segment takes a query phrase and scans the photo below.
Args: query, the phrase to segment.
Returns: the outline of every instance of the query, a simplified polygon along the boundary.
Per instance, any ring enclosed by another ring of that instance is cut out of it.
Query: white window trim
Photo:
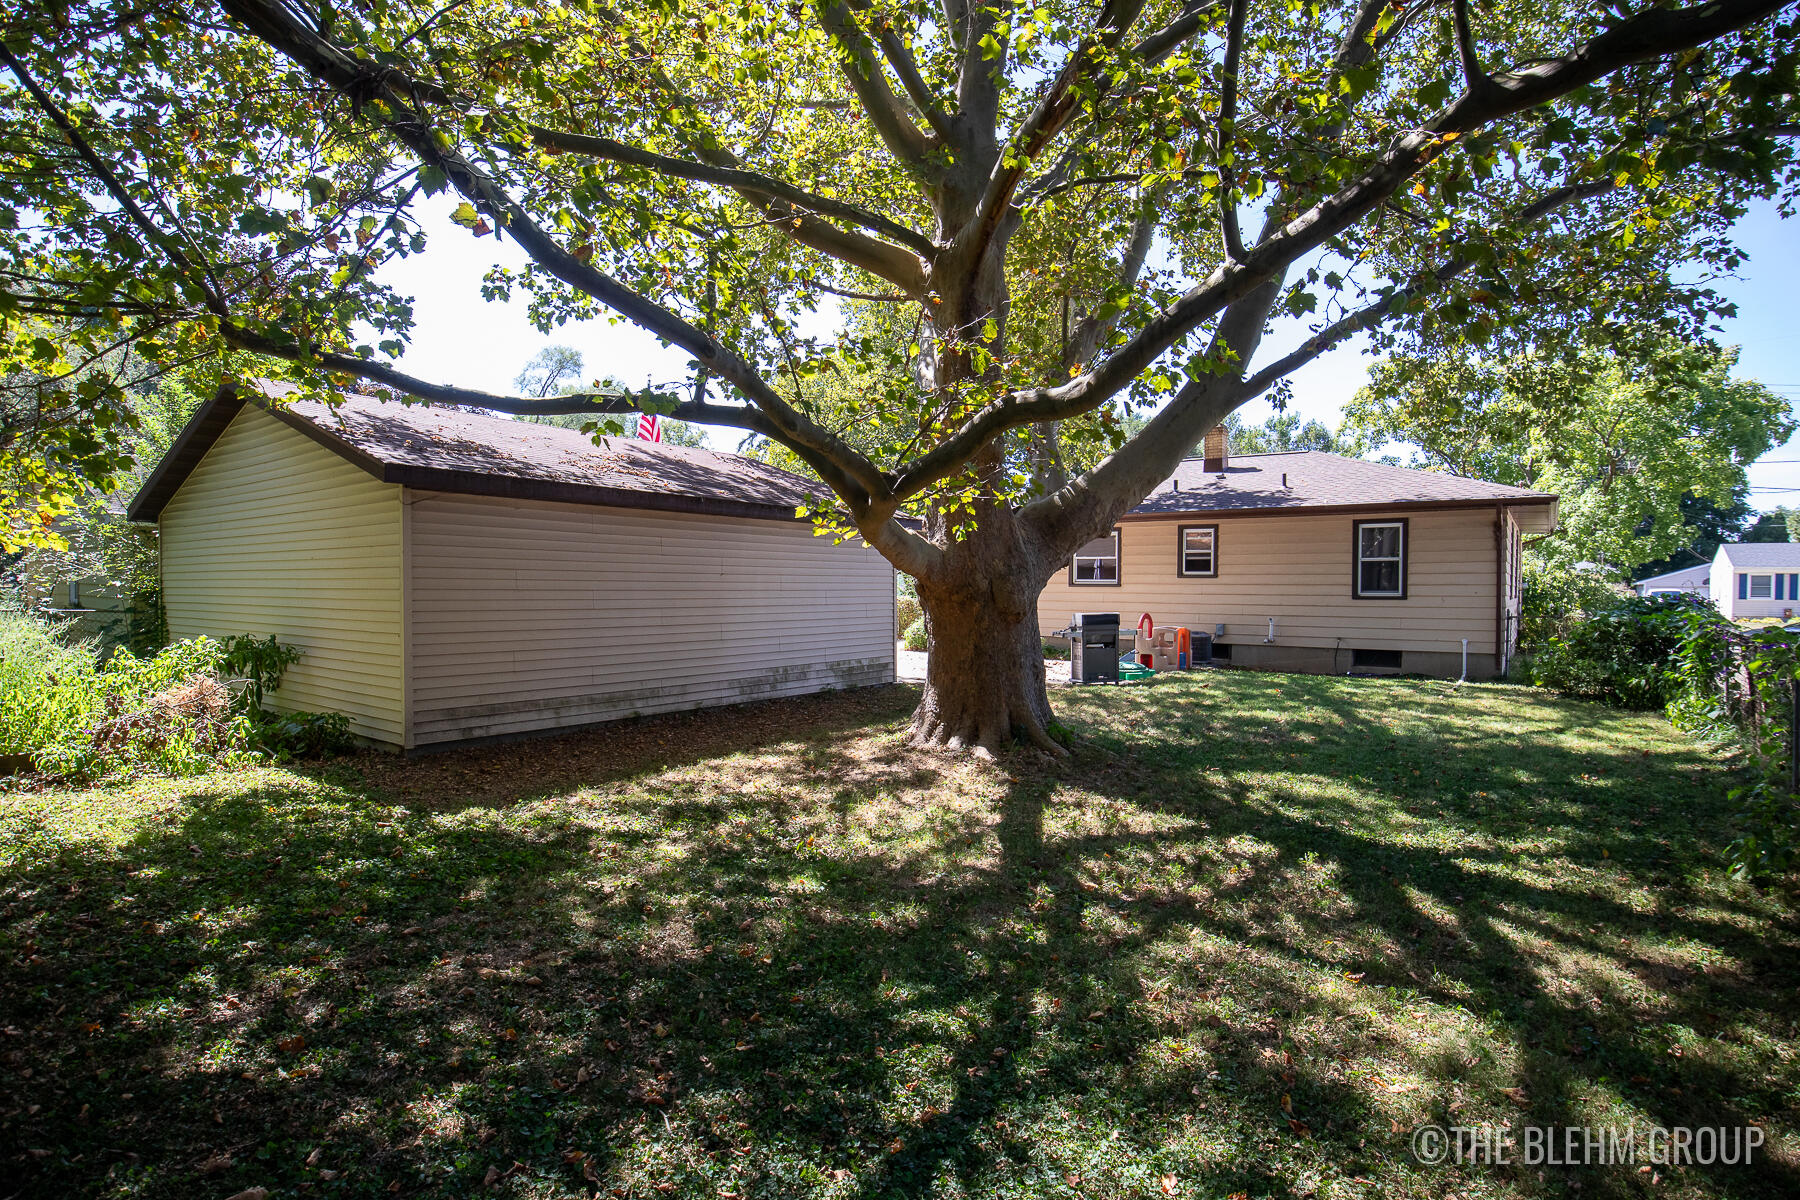
[[[1775,577],[1774,573],[1762,574],[1748,573],[1747,599],[1754,600],[1774,600],[1774,581]],[[1757,591],[1759,579],[1767,589],[1766,594],[1758,595]]]
[[[1358,598],[1393,599],[1405,599],[1407,591],[1408,523],[1402,519],[1390,521],[1367,520],[1354,523],[1355,574],[1354,578],[1355,594]],[[1399,569],[1399,587],[1394,590],[1369,591],[1363,588],[1363,564],[1376,562],[1395,562]],[[1363,552],[1363,535],[1366,530],[1392,527],[1398,531],[1398,554],[1391,556],[1366,557]]]
[[[1069,586],[1082,587],[1114,587],[1121,586],[1121,540],[1120,531],[1116,528],[1109,533],[1113,546],[1113,552],[1110,558],[1099,556],[1085,556],[1078,553],[1071,556],[1069,570]],[[1111,561],[1113,565],[1113,577],[1109,579],[1089,579],[1085,580],[1078,578],[1077,565],[1080,561],[1100,562]]]
[[[1178,527],[1178,576],[1188,578],[1216,578],[1218,573],[1218,550],[1219,534],[1217,525],[1187,525]],[[1203,531],[1209,534],[1210,542],[1207,552],[1210,567],[1202,571],[1188,570],[1187,534]]]

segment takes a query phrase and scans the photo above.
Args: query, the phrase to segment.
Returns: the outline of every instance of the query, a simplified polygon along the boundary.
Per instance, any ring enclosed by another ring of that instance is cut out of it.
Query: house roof
[[[280,420],[383,481],[423,490],[792,520],[795,508],[820,486],[801,477],[743,456],[624,438],[593,438],[573,429],[351,395],[335,410],[308,399],[275,406],[229,385],[196,413],[130,504],[131,520],[153,521],[244,405],[257,403]]]
[[[1632,581],[1633,587],[1662,583],[1697,582],[1704,581],[1709,575],[1712,564],[1708,562],[1691,565]]]
[[[1229,456],[1224,472],[1206,472],[1203,458],[1189,458],[1129,515],[1133,516],[1247,514],[1310,510],[1355,510],[1411,507],[1544,506],[1553,525],[1557,495],[1435,472],[1376,463],[1320,451],[1293,451]]]
[[[1750,569],[1780,567],[1800,570],[1800,543],[1736,543],[1722,544],[1717,554],[1733,567]]]

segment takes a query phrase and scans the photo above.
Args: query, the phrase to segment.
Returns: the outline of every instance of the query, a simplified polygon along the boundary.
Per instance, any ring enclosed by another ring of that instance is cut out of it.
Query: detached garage
[[[745,457],[626,439],[593,440],[576,430],[354,397],[335,410],[306,400],[276,407],[227,387],[196,414],[134,500],[128,515],[160,526],[164,601],[172,637],[270,635],[305,651],[271,700],[278,709],[342,711],[360,737],[402,749],[564,728],[631,716],[894,681],[894,577],[889,563],[859,543],[834,545],[792,514],[815,484]]]

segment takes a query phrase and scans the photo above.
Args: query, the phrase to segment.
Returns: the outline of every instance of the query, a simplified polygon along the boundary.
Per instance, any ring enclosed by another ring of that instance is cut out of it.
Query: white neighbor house
[[[1690,594],[1703,597],[1710,597],[1710,578],[1712,563],[1706,562],[1673,570],[1635,581],[1630,586],[1641,596],[1672,594]]]
[[[1734,620],[1769,618],[1790,619],[1800,608],[1800,543],[1739,543],[1720,545],[1710,570],[1710,597],[1723,615]]]

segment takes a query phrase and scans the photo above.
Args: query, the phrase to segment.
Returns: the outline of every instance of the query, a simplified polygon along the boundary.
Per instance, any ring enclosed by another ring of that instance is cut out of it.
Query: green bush
[[[903,635],[903,641],[907,650],[923,652],[927,649],[928,640],[924,621],[922,615],[907,627]]]
[[[1608,581],[1593,571],[1583,570],[1527,552],[1522,563],[1521,613],[1517,641],[1520,655],[1533,659],[1594,615],[1610,609],[1631,595],[1628,589]]]
[[[260,702],[301,653],[270,638],[260,641],[244,636],[222,643],[202,637],[179,642],[143,659],[121,647],[102,663],[92,642],[64,643],[55,627],[32,614],[0,610],[0,756],[26,757],[37,772],[82,781],[147,771],[181,776],[249,761],[258,749],[281,757],[334,752],[347,748],[351,741],[347,721],[338,714],[268,714]]]
[[[205,638],[177,643],[144,660],[121,648],[102,664],[90,643],[63,644],[49,624],[17,611],[0,614],[0,743],[0,754],[28,756],[37,771],[58,776],[85,779],[122,774],[138,769],[184,775],[232,760],[247,748],[247,720],[220,676],[223,647]]]
[[[252,710],[250,738],[255,747],[268,753],[279,761],[291,758],[319,758],[348,752],[356,746],[347,717],[339,713],[300,712],[280,713]]]
[[[1529,666],[1535,684],[1567,694],[1634,709],[1664,708],[1681,690],[1681,682],[1669,672],[1669,661],[1686,634],[1685,617],[1696,609],[1697,599],[1688,595],[1626,598],[1572,626],[1540,647]]]
[[[896,603],[896,628],[905,631],[910,630],[913,625],[922,618],[922,607],[916,598],[901,596]]]

